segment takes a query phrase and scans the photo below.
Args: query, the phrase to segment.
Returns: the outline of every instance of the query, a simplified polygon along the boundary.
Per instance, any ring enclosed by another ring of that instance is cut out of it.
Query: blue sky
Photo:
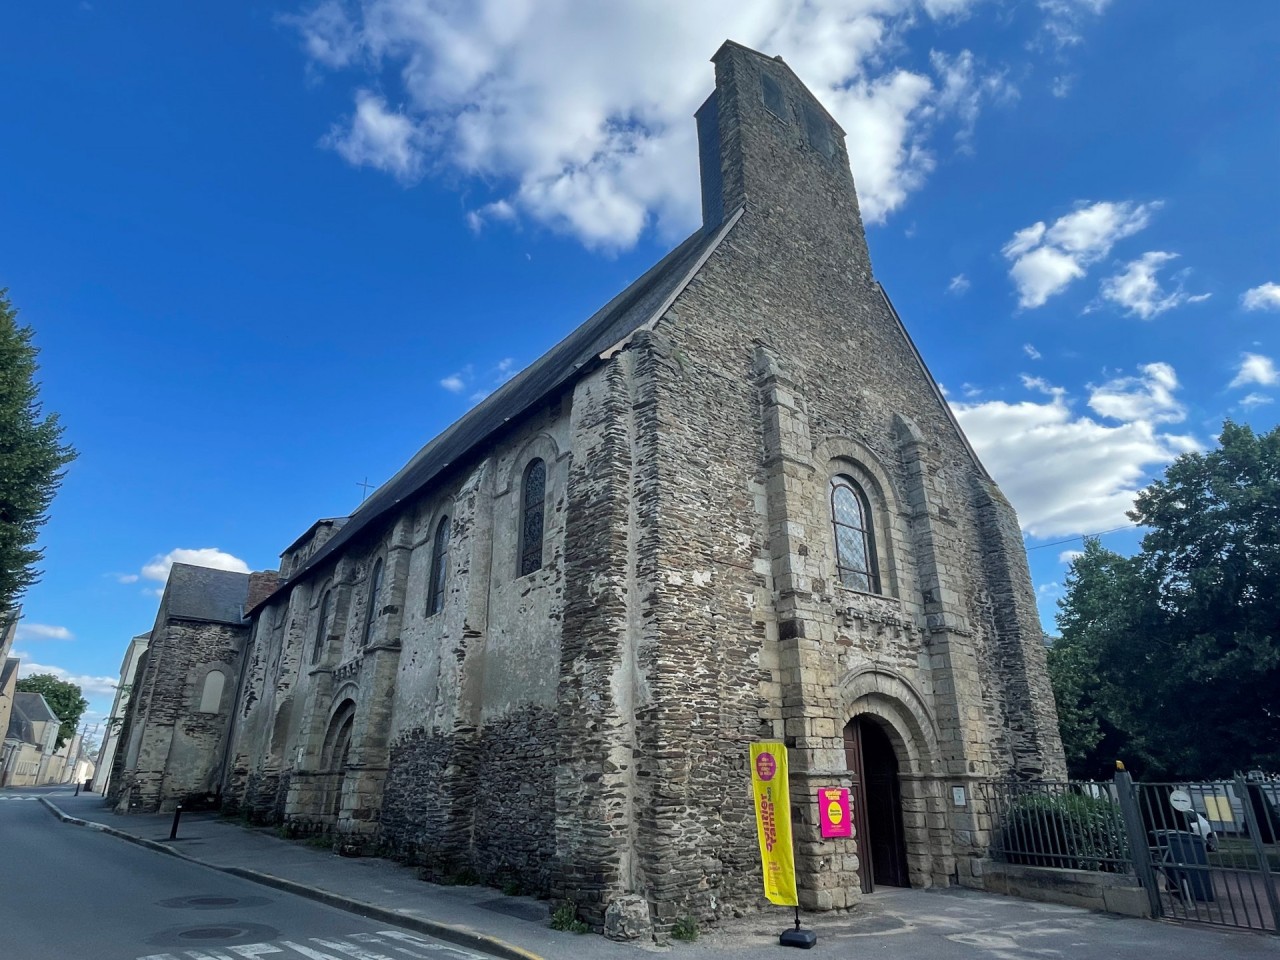
[[[1280,5],[1263,0],[1227,5],[1155,0],[726,0],[593,3],[586,0],[138,3],[44,1],[7,10],[0,85],[0,279],[41,347],[43,399],[79,450],[44,531],[44,580],[29,592],[17,647],[29,671],[51,668],[79,681],[102,713],[129,637],[150,628],[169,559],[193,559],[240,569],[263,569],[316,518],[349,513],[361,500],[360,480],[386,481],[419,446],[566,333],[698,225],[693,111],[714,83],[709,57],[726,37],[784,56],[846,127],[875,268],[982,457],[1020,512],[1046,628],[1079,535],[1122,528],[1133,494],[1180,452],[1210,446],[1225,416],[1268,430],[1276,424],[1280,314],[1279,57]],[[1139,534],[1124,528],[1103,537],[1109,547],[1134,550]]]

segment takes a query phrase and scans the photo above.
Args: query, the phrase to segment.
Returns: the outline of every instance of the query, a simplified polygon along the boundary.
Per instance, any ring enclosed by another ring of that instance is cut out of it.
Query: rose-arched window
[[[368,644],[380,601],[380,595],[382,587],[384,566],[383,561],[380,557],[375,564],[371,577],[371,582],[362,641],[362,645]]]
[[[830,500],[835,543],[837,577],[844,586],[869,593],[881,593],[870,507],[865,493],[853,480],[844,476],[837,476],[831,479]]]
[[[443,608],[448,572],[448,553],[451,528],[450,518],[446,516],[441,518],[437,526],[432,548],[427,611],[428,616],[439,613]]]
[[[327,633],[327,628],[332,596],[332,590],[325,590],[320,603],[318,613],[318,621],[313,643],[312,662],[316,664],[320,660],[323,650]]]
[[[533,459],[526,468],[523,476],[522,491],[519,566],[519,575],[524,576],[541,568],[543,564],[543,551],[545,512],[546,465],[542,459]]]

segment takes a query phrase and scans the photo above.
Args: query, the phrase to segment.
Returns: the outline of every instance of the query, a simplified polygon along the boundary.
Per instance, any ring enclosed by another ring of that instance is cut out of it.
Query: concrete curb
[[[299,896],[342,910],[406,928],[449,942],[483,951],[502,960],[545,960],[540,955],[475,930],[418,917],[268,874],[239,867],[225,867],[211,864],[159,842],[135,836],[105,824],[70,816],[45,797],[39,801],[62,822],[93,829],[167,855],[174,856],[220,872]]]

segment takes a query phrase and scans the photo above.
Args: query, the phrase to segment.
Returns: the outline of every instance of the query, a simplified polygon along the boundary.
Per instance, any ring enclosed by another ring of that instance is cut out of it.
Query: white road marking
[[[483,955],[458,947],[434,942],[422,936],[395,930],[384,930],[375,934],[357,933],[341,938],[308,938],[307,943],[283,940],[273,942],[231,946],[217,950],[207,948],[143,956],[136,960],[236,960],[270,955],[317,960],[397,960],[404,956],[434,960],[492,960]],[[365,948],[371,945],[380,945],[397,957]]]

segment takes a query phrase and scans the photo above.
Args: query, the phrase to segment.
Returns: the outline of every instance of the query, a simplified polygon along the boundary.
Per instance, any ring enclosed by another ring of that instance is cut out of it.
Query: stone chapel
[[[879,885],[926,887],[968,881],[968,859],[985,851],[987,821],[973,787],[981,779],[1066,776],[1040,626],[1017,517],[979,461],[871,268],[842,129],[782,60],[727,41],[715,55],[715,90],[698,111],[703,226],[515,378],[426,445],[349,518],[319,521],[283,553],[278,587],[244,611],[248,632],[223,704],[229,722],[217,769],[223,807],[418,864],[431,876],[467,871],[573,901],[596,928],[611,910],[640,909],[659,932],[686,914],[705,921],[763,903],[747,762],[751,741],[783,738],[789,749],[799,891],[805,909],[846,908]],[[826,841],[818,833],[817,788],[851,788],[856,836]]]

